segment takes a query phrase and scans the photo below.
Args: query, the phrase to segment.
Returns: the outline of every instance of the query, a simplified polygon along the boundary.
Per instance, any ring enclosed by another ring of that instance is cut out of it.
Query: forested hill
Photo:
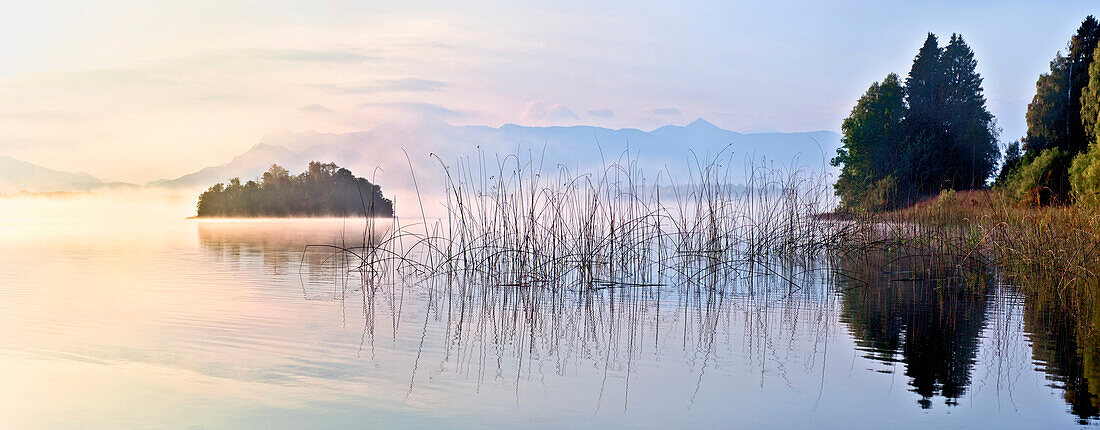
[[[297,217],[352,216],[384,217],[393,215],[393,202],[383,197],[380,187],[363,178],[355,177],[348,169],[340,167],[333,163],[322,163],[314,161],[309,163],[308,170],[298,175],[291,175],[288,170],[276,164],[272,165],[260,178],[242,184],[240,178],[233,178],[227,183],[218,183],[200,195],[197,210],[198,217]]]

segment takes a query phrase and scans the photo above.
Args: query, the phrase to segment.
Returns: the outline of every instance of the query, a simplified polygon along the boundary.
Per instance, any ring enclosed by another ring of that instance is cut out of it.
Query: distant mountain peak
[[[720,129],[716,125],[702,118],[698,118],[686,126],[689,128],[707,128]]]

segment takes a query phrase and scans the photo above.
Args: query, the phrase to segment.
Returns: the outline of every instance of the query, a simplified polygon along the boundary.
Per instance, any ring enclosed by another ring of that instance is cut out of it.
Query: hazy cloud
[[[569,108],[559,104],[551,104],[544,102],[529,102],[522,113],[521,118],[528,121],[552,121],[575,120],[580,118]]]
[[[452,118],[465,116],[464,114],[435,104],[415,102],[394,102],[390,103],[364,103],[357,106],[359,108],[371,108],[409,114],[416,114],[440,119],[445,118]]]
[[[338,92],[352,94],[369,94],[383,92],[421,92],[436,91],[448,87],[448,84],[444,82],[417,78],[404,78],[398,79],[381,80],[370,84],[358,85],[325,85],[326,88]]]
[[[649,111],[653,114],[661,116],[673,117],[677,117],[681,116],[681,112],[677,108],[671,107],[661,107]]]
[[[298,108],[299,112],[312,113],[332,113],[332,110],[322,105],[318,104],[312,104]]]
[[[339,49],[289,49],[265,48],[263,49],[241,49],[226,51],[214,51],[214,56],[223,57],[247,57],[277,61],[284,61],[316,63],[320,62],[331,63],[357,63],[378,59],[357,50]]]
[[[602,118],[614,118],[615,116],[612,110],[605,108],[603,109],[593,109],[588,111],[588,115],[593,117]]]

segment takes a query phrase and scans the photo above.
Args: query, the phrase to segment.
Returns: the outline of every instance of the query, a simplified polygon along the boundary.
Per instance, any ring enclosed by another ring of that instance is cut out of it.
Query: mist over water
[[[360,219],[261,220],[189,220],[176,214],[194,202],[121,196],[3,201],[9,216],[0,227],[0,285],[0,376],[13,390],[2,390],[0,428],[166,427],[273,428],[372,426],[469,428],[490,425],[527,428],[588,427],[845,427],[890,422],[900,427],[972,427],[1057,428],[1091,423],[1097,415],[1091,381],[1091,352],[1075,325],[988,275],[984,282],[952,294],[935,283],[892,279],[855,281],[834,275],[829,268],[860,263],[823,259],[766,261],[751,271],[719,273],[687,283],[592,289],[554,289],[535,286],[480,286],[440,278],[368,283],[348,255],[308,244],[363,245],[365,222]],[[43,217],[58,211],[88,216]]]

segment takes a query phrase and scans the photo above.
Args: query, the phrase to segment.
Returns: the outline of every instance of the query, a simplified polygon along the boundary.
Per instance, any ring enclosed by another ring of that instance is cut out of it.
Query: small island
[[[335,164],[311,161],[306,172],[292,176],[287,169],[274,163],[260,178],[242,183],[239,178],[233,178],[227,184],[219,183],[211,187],[200,195],[197,207],[197,217],[309,217],[340,216],[393,217],[393,202],[383,197],[380,187],[363,178],[354,176],[351,171]]]

